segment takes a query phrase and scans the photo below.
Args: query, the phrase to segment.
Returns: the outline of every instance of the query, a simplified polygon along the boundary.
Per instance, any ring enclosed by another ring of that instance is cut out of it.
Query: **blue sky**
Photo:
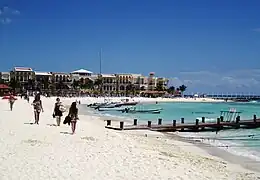
[[[260,93],[260,7],[260,1],[256,0],[247,1],[243,0],[161,0],[97,0],[93,1],[83,0],[74,1],[70,0],[63,1],[53,0],[0,0],[0,7],[7,5],[8,9],[0,11],[0,71],[6,71],[15,66],[28,66],[41,71],[70,71],[81,68],[85,68],[94,72],[99,72],[99,59],[98,55],[99,49],[103,48],[102,69],[104,73],[126,72],[148,74],[151,70],[159,76],[172,77],[171,83],[178,85],[183,83],[187,84],[189,91],[250,92]]]

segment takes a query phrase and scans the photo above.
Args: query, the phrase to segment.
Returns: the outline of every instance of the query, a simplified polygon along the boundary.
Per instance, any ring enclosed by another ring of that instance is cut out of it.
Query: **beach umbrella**
[[[10,96],[3,96],[2,99],[5,100],[5,99],[9,100],[10,98]],[[14,97],[15,100],[18,100],[16,99],[18,98]]]

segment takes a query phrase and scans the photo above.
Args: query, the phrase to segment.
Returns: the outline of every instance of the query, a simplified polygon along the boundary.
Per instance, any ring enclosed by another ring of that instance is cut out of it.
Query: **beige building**
[[[59,83],[61,82],[66,84],[70,84],[72,82],[70,73],[58,72],[51,72],[52,76],[52,82],[55,83]]]
[[[52,74],[49,72],[43,72],[35,71],[35,80],[36,88],[39,89],[48,89],[50,88],[50,84],[52,81]]]
[[[114,74],[101,74],[102,80],[102,91],[106,93],[109,93],[117,91],[117,82],[116,75]]]
[[[31,69],[33,68],[25,67],[14,67],[14,68],[10,73],[10,79],[13,79],[21,83],[25,83],[29,81],[31,78],[31,80],[35,78],[35,74],[33,70]]]
[[[156,77],[154,72],[151,72],[147,78],[147,84],[148,82],[147,90],[152,91],[156,90],[157,88],[157,87],[161,86],[163,88],[161,89],[166,89],[168,85],[169,79],[161,77]]]
[[[126,91],[128,85],[129,86],[131,84],[135,83],[134,82],[133,74],[127,73],[125,74],[116,74],[117,86],[118,91]]]

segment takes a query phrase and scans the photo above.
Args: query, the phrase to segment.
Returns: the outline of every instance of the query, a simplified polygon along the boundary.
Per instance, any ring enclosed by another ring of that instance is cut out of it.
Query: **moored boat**
[[[145,113],[156,114],[160,114],[161,110],[162,111],[161,107],[160,109],[142,109],[138,110],[135,108],[126,108],[122,110],[122,113]]]

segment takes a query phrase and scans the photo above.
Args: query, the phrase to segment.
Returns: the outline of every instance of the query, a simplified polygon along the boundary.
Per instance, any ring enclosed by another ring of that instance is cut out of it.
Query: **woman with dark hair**
[[[40,94],[37,94],[35,97],[35,98],[32,104],[34,108],[35,123],[35,124],[39,124],[39,118],[41,110],[43,112],[44,112],[43,109],[42,105],[42,101],[40,99]]]
[[[78,112],[77,103],[75,102],[74,101],[71,105],[70,109],[69,110],[69,117],[71,118],[71,122],[72,134],[76,133],[75,132],[77,120],[79,119],[78,116]]]
[[[63,106],[59,98],[57,98],[56,101],[54,108],[53,117],[56,118],[57,126],[60,126],[61,117],[63,116],[63,112],[62,108]]]

